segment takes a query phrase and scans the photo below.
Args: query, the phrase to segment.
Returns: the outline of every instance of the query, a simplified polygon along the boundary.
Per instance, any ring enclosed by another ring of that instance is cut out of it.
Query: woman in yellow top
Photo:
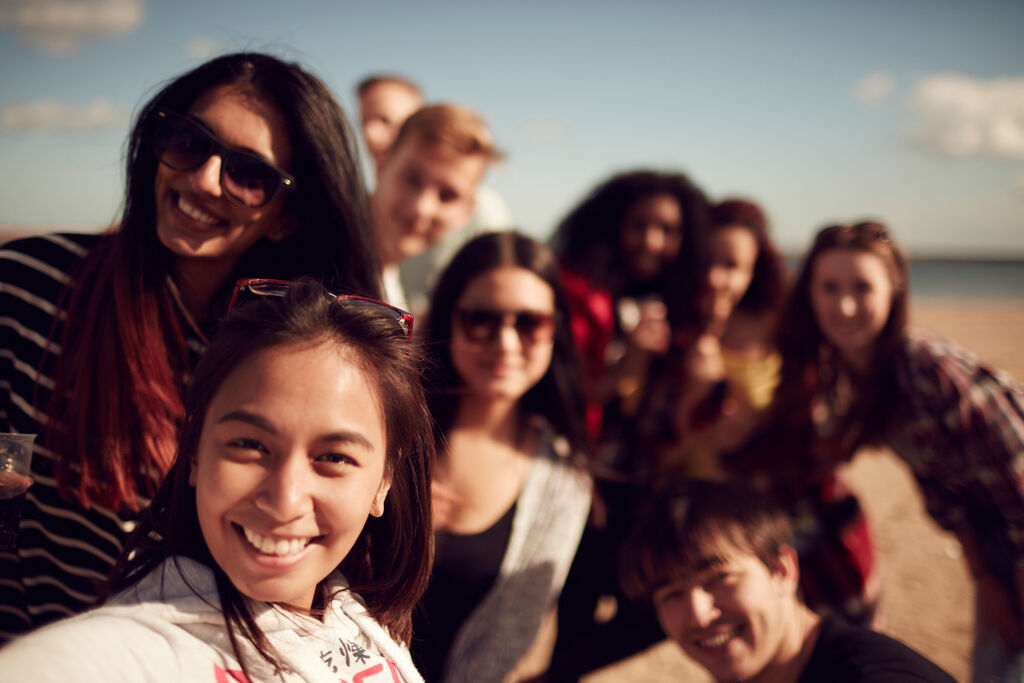
[[[787,271],[781,256],[769,238],[766,216],[755,203],[741,199],[728,199],[712,206],[705,289],[701,305],[706,321],[699,334],[689,335],[688,343],[677,344],[682,350],[681,362],[684,381],[671,413],[671,436],[659,451],[658,475],[670,473],[703,478],[720,478],[723,474],[718,454],[730,452],[742,446],[757,426],[763,411],[769,404],[778,379],[779,359],[774,342],[776,322],[787,291]]]

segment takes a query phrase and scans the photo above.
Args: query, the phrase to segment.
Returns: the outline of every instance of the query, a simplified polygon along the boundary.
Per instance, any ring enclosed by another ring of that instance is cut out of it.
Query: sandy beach
[[[961,547],[953,536],[939,529],[924,512],[921,498],[906,467],[888,452],[865,452],[858,455],[851,466],[852,480],[871,521],[881,562],[887,623],[883,630],[927,655],[962,683],[970,681],[970,652],[973,634],[973,591],[961,554]],[[952,339],[1024,382],[1024,355],[1020,344],[1024,336],[1024,302],[946,301],[924,299],[912,305],[912,326],[925,328]],[[664,642],[633,658],[596,672],[584,679],[588,683],[679,681],[710,681],[706,674],[688,661],[672,643]]]

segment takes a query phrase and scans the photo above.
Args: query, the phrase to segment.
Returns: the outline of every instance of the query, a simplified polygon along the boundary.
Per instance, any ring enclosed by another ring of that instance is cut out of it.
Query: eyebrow
[[[374,446],[366,437],[356,432],[346,430],[325,435],[318,437],[317,441],[324,442],[346,443],[355,445],[369,450],[373,450]]]
[[[680,581],[696,581],[702,573],[718,568],[726,564],[725,559],[719,556],[710,556],[706,557],[700,557],[692,562],[686,564],[682,570],[667,574],[654,582],[654,584],[650,590],[651,594],[668,587]]]
[[[246,423],[258,428],[271,434],[276,435],[277,431],[269,421],[262,417],[252,412],[241,410],[232,410],[221,417],[217,420],[217,424],[234,421]]]
[[[278,432],[271,422],[259,415],[246,410],[232,410],[218,419],[217,424],[234,421],[248,424],[276,436]],[[362,447],[371,451],[374,447],[370,440],[360,433],[349,430],[342,430],[317,437],[316,442],[347,443]]]

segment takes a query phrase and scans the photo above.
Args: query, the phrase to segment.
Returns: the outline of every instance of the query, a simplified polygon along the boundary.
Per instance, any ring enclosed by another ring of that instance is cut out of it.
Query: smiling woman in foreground
[[[238,277],[317,278],[333,290],[376,297],[379,277],[362,183],[344,113],[322,81],[300,67],[263,54],[241,53],[217,57],[170,81],[140,108],[126,146],[124,209],[117,227],[100,235],[66,234],[31,237],[0,247],[0,432],[39,433],[16,549],[0,556],[0,641],[88,608],[173,460],[184,416],[184,389]]]
[[[102,607],[29,634],[0,651],[0,668],[22,680],[233,680],[320,681],[355,680],[381,672],[388,680],[421,681],[403,644],[410,636],[410,615],[428,580],[431,556],[429,472],[433,448],[430,421],[416,375],[415,354],[399,313],[381,304],[332,296],[317,284],[297,283],[231,311],[197,369],[188,403],[181,444],[171,470],[117,564],[112,579],[113,596]]]

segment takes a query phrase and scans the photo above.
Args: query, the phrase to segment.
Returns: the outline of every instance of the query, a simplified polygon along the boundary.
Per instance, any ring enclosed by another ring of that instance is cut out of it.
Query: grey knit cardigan
[[[591,502],[592,484],[590,477],[568,459],[565,439],[544,435],[517,500],[510,537],[495,583],[460,628],[447,657],[444,683],[498,683],[504,679],[526,652],[536,637],[545,614],[557,601],[586,523]]]

